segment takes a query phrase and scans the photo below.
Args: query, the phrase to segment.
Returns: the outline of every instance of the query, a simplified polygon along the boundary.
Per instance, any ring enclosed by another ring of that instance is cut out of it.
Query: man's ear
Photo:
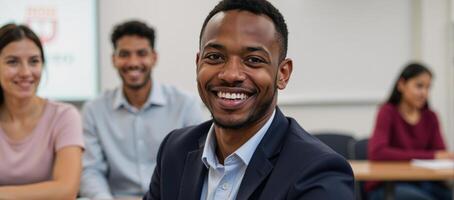
[[[115,61],[115,49],[111,56],[111,59],[112,65],[115,69],[116,68]]]
[[[197,52],[195,61],[196,67],[197,70],[199,65],[200,52]]]
[[[158,54],[153,48],[152,50],[152,60],[153,58],[152,65],[153,70],[154,69],[156,65],[158,58]]]
[[[277,88],[281,90],[285,89],[287,84],[288,84],[293,68],[293,62],[291,59],[287,58],[280,63],[278,70],[277,84]]]

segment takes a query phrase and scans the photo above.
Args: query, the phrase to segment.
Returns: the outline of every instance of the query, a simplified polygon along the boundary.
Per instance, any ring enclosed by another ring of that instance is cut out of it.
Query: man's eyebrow
[[[245,50],[249,52],[260,51],[261,51],[267,54],[267,55],[271,55],[269,54],[271,53],[264,48],[260,46],[249,46],[251,47],[246,47]],[[220,50],[225,50],[225,46],[222,45],[217,43],[209,43],[204,46],[204,49],[208,48],[212,48]]]
[[[203,49],[212,48],[219,50],[225,50],[225,47],[223,45],[216,43],[209,43],[205,45],[204,45]]]
[[[144,52],[151,51],[153,50],[149,50],[148,48],[140,48],[142,49],[137,49],[136,52],[143,52],[146,51]]]
[[[263,52],[267,54],[267,56],[270,56],[271,55],[269,51],[268,51],[264,48],[260,46],[253,46],[249,47],[246,47],[246,51],[251,52],[259,51]]]
[[[141,52],[145,52],[149,50],[146,48],[142,48],[140,49],[131,50],[129,49],[119,49],[115,50],[115,53],[132,53]]]

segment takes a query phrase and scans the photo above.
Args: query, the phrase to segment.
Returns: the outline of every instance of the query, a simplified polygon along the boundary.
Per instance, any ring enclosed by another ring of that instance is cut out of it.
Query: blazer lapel
[[[186,158],[185,165],[179,191],[178,199],[184,200],[189,199],[200,199],[202,189],[207,170],[201,159],[203,151],[204,142],[206,137],[206,134],[204,138],[203,136],[199,141],[199,149],[192,151],[188,153]]]
[[[255,161],[251,160],[251,162],[246,170],[245,174],[241,183],[237,196],[236,200],[245,200],[249,198],[249,197],[262,182],[266,178],[273,168],[272,163],[268,161],[268,159],[263,151],[256,151],[254,155]]]
[[[283,140],[288,127],[288,122],[287,120],[278,107],[276,107],[276,113],[272,123],[269,128],[267,132],[255,151],[247,168],[239,189],[236,200],[247,200],[253,193],[257,188],[268,176],[271,173],[274,166],[273,162],[272,162],[279,152],[282,146]]]

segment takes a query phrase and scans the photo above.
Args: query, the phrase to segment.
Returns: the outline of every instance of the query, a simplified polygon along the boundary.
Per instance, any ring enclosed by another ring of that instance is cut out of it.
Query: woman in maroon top
[[[424,66],[420,64],[414,63],[406,66],[395,83],[391,96],[388,100],[379,110],[373,134],[369,141],[368,154],[370,160],[405,161],[413,159],[454,159],[454,153],[446,151],[436,114],[430,108],[427,101],[432,77],[432,73]],[[395,200],[401,200],[408,199],[415,200],[422,199],[426,200],[437,199],[452,199],[451,192],[447,187],[443,187],[440,183],[424,181],[425,182],[400,182],[395,184]],[[374,200],[383,199],[384,190],[381,184],[377,182],[368,182],[365,189],[369,192],[369,199]]]

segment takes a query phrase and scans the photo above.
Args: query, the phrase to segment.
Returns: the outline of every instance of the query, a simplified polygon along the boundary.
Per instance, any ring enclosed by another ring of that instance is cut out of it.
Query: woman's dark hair
[[[17,25],[12,23],[4,25],[0,29],[0,55],[2,51],[8,44],[24,39],[29,39],[39,48],[41,55],[41,59],[44,64],[45,60],[43,48],[42,44],[39,38],[31,29],[24,25]],[[4,99],[3,92],[3,91],[0,84],[0,104],[2,104]]]
[[[431,71],[425,66],[419,63],[410,63],[404,68],[399,76],[395,82],[392,92],[387,102],[392,104],[397,105],[401,102],[402,97],[402,93],[398,90],[398,84],[400,80],[408,81],[408,80],[425,73],[429,74],[431,77],[433,76]],[[428,107],[428,102],[425,103],[424,107]]]

